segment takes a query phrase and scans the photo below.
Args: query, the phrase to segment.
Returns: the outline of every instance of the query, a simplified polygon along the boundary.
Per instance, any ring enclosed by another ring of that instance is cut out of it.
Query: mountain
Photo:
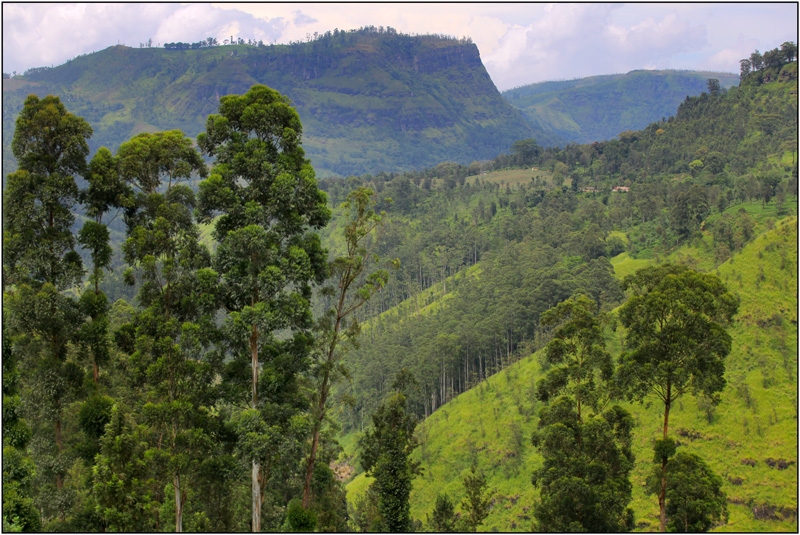
[[[90,142],[93,149],[103,145],[113,149],[138,132],[180,128],[193,137],[203,130],[207,115],[216,112],[220,96],[245,93],[254,83],[266,84],[290,97],[304,124],[304,146],[319,175],[343,175],[417,169],[447,161],[464,163],[493,157],[509,148],[515,140],[535,136],[543,143],[557,139],[530,127],[524,116],[501,97],[482,64],[477,47],[469,41],[435,36],[409,36],[371,29],[328,33],[310,42],[270,46],[237,45],[182,49],[113,47],[76,58],[55,68],[34,69],[21,76],[3,80],[4,165],[12,162],[9,152],[14,120],[28,93],[59,95],[70,111],[87,119],[96,132]]]
[[[610,139],[624,131],[639,130],[651,123],[675,114],[678,105],[688,96],[697,95],[707,90],[708,79],[718,79],[722,88],[729,88],[739,83],[739,76],[731,73],[663,70],[659,71],[637,70],[625,74],[603,75],[564,81],[543,82],[524,86],[503,92],[503,97],[512,105],[524,112],[534,127],[571,142],[588,143]]]

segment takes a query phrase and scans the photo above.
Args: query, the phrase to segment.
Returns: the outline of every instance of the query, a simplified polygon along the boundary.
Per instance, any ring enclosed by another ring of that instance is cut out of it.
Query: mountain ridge
[[[637,69],[627,73],[603,75],[559,81],[549,81],[526,85],[502,92],[503,97],[512,105],[524,112],[533,125],[549,133],[564,138],[567,142],[588,143],[602,141],[613,138],[622,132],[642,129],[651,123],[673,115],[685,97],[699,94],[707,90],[708,79],[717,78],[722,88],[727,89],[738,84],[739,76],[731,73],[679,70],[649,70]]]
[[[199,48],[195,50],[135,49],[118,45],[74,59],[58,67],[34,70],[24,76],[4,81],[4,135],[14,132],[11,118],[16,115],[29,91],[59,95],[71,111],[86,118],[95,129],[91,148],[107,145],[112,149],[139,131],[180,128],[193,137],[203,130],[206,116],[217,111],[218,98],[226,94],[242,94],[259,82],[288,95],[304,123],[306,153],[322,176],[420,168],[451,160],[468,163],[474,159],[490,158],[507,149],[516,140],[536,134],[522,114],[503,100],[483,66],[477,47],[471,42],[434,36],[410,36],[361,30],[322,37],[308,43],[262,47],[241,45]],[[6,145],[4,162],[10,161]]]

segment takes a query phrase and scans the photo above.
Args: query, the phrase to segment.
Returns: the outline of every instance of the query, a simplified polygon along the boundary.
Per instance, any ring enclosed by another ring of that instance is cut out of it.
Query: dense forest
[[[465,165],[446,161],[428,169],[318,180],[302,146],[301,118],[284,95],[261,84],[222,99],[195,142],[179,130],[138,134],[111,150],[100,147],[89,160],[92,128],[55,96],[28,96],[15,124],[12,148],[18,169],[5,178],[3,209],[3,531],[477,531],[497,504],[475,462],[461,480],[464,498],[460,505],[443,493],[427,504],[428,517],[413,517],[409,500],[414,482],[424,476],[416,452],[426,445],[418,422],[437,418],[459,394],[484,388],[501,371],[537,351],[542,365],[523,398],[507,408],[536,419],[536,431],[517,442],[532,444],[544,460],[531,474],[538,496],[526,525],[507,525],[504,530],[629,531],[638,526],[631,500],[635,419],[623,403],[647,400],[660,412],[648,487],[659,504],[661,530],[707,531],[728,519],[722,477],[701,456],[681,451],[668,422],[685,395],[702,395],[712,416],[725,386],[725,364],[740,299],[707,265],[659,263],[680,248],[704,248],[716,268],[754,240],[758,222],[742,206],[773,207],[777,219],[797,214],[797,76],[796,47],[743,69],[740,86],[725,90],[712,78],[705,93],[685,99],[673,116],[605,142],[544,148],[534,138],[515,141],[507,154]],[[374,481],[356,502],[348,498],[345,485],[354,468]],[[623,259],[656,262],[621,279],[613,263]],[[317,47],[354,37],[337,34],[315,40]],[[608,348],[608,329],[623,339],[622,347]],[[356,460],[342,454],[339,438],[358,454]],[[796,269],[797,258],[783,256],[782,269]],[[796,360],[784,366],[796,386]]]

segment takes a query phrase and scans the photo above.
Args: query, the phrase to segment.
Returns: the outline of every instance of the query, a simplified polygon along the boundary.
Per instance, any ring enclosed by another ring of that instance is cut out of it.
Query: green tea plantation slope
[[[741,299],[740,311],[731,330],[734,344],[726,365],[727,384],[718,408],[707,407],[692,396],[681,398],[671,416],[671,428],[683,451],[700,454],[723,479],[730,515],[728,524],[716,527],[716,531],[797,531],[797,217],[788,217],[776,224],[766,221],[762,234],[715,271]],[[485,472],[494,495],[494,505],[481,531],[526,531],[531,529],[531,507],[538,494],[530,482],[531,471],[542,461],[529,440],[537,421],[533,386],[539,373],[538,354],[527,357],[440,408],[418,428],[422,444],[415,454],[424,469],[412,492],[412,516],[423,521],[432,510],[437,492],[446,492],[458,504],[465,493],[461,481],[473,462]],[[635,444],[636,465],[632,475],[637,531],[658,530],[658,507],[656,497],[645,495],[644,481],[652,465],[652,440],[659,434],[661,413],[655,403],[627,405],[636,419]],[[607,333],[610,349],[618,354],[623,333],[621,327]],[[365,487],[366,481],[362,473],[347,486],[353,500]],[[680,257],[680,250],[671,259]]]

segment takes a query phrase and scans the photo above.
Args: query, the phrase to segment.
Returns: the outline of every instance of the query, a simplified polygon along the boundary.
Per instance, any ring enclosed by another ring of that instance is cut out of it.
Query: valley
[[[411,35],[371,27],[325,34],[296,44],[147,48],[111,47],[64,64],[4,79],[3,340],[4,531],[163,531],[404,532],[657,531],[664,527],[692,531],[797,532],[797,248],[798,240],[797,59],[793,42],[764,53],[765,61],[740,76],[713,72],[639,71],[497,91],[470,39]],[[635,359],[655,377],[669,377],[663,391],[637,374]],[[629,312],[652,297],[661,305]],[[658,363],[661,353],[681,359]]]

